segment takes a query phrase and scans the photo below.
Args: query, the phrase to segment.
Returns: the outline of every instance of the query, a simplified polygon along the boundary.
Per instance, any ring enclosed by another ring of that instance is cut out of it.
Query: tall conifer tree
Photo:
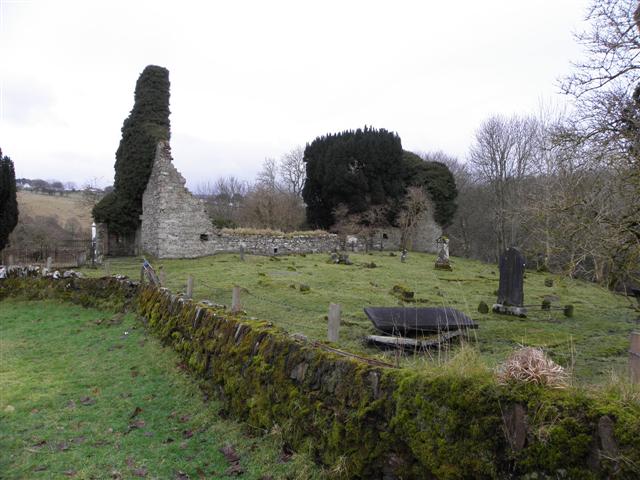
[[[168,70],[158,66],[147,66],[138,79],[135,90],[134,105],[122,128],[122,137],[116,155],[114,185],[113,191],[102,199],[92,210],[96,222],[107,224],[110,232],[127,235],[134,233],[140,223],[139,217],[142,212],[142,197],[150,175],[158,141],[170,139],[169,104],[170,87]]]
[[[17,224],[19,216],[16,193],[16,184],[14,166],[10,158],[2,155],[2,151],[0,148],[0,252],[7,245],[9,236]]]

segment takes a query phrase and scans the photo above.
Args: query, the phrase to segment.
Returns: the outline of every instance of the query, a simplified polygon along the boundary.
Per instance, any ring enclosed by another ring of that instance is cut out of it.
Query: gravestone
[[[497,303],[493,307],[493,312],[511,314],[524,317],[526,314],[526,310],[523,306],[524,295],[523,288],[523,281],[526,262],[524,257],[520,251],[514,247],[509,247],[503,254],[500,259],[499,266],[500,273]]]
[[[406,259],[408,255],[408,253],[406,249],[403,249],[401,255],[401,263],[405,263]]]
[[[440,236],[436,241],[438,248],[438,257],[435,263],[435,269],[446,270],[452,271],[452,269],[449,258],[449,239],[445,236]]]

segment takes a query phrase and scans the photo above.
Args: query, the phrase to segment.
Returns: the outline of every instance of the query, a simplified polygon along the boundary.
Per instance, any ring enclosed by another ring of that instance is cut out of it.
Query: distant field
[[[575,372],[575,378],[581,383],[601,383],[614,369],[621,373],[628,361],[629,336],[639,314],[632,298],[614,294],[596,285],[542,273],[527,272],[525,282],[525,304],[541,305],[544,296],[555,295],[554,306],[575,305],[574,318],[566,318],[561,311],[545,312],[532,308],[527,319],[492,314],[479,314],[477,308],[481,300],[490,305],[495,302],[498,285],[498,266],[453,257],[454,271],[434,271],[435,255],[410,253],[407,263],[401,263],[399,257],[380,252],[373,254],[352,254],[353,266],[327,264],[328,255],[322,254],[273,258],[247,255],[243,263],[235,254],[224,254],[197,259],[155,261],[154,265],[165,272],[167,286],[174,292],[184,291],[188,274],[195,277],[194,297],[230,305],[233,285],[243,286],[242,303],[248,315],[268,320],[292,333],[300,332],[315,340],[326,340],[328,307],[330,303],[342,304],[342,323],[338,347],[389,361],[397,361],[395,354],[362,345],[363,336],[376,332],[362,310],[366,306],[395,306],[401,303],[391,292],[394,285],[405,285],[426,306],[451,306],[461,310],[477,321],[480,327],[471,333],[471,343],[480,350],[482,359],[490,368],[504,360],[510,352],[522,345],[543,347],[557,361]],[[141,259],[122,258],[108,260],[111,274],[121,273],[138,280]],[[417,368],[442,361],[455,351],[449,351],[405,356],[401,363]],[[94,276],[104,275],[105,269],[88,270],[84,273]],[[552,287],[545,287],[547,277],[555,280]]]
[[[26,191],[18,191],[17,196],[18,206],[21,218],[30,217],[33,219],[38,216],[49,217],[56,217],[59,225],[64,226],[67,221],[73,218],[77,219],[83,229],[89,230],[92,222],[91,210],[88,206],[82,203],[82,194],[79,192],[75,193],[71,193],[67,196],[48,195],[35,193]]]

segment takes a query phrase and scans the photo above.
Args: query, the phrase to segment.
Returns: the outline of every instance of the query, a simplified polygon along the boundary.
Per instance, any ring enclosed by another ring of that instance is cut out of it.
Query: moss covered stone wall
[[[389,368],[334,353],[289,335],[265,321],[254,320],[183,299],[166,290],[147,287],[139,288],[133,304],[149,329],[181,355],[191,371],[201,378],[203,387],[222,401],[228,413],[259,429],[281,428],[287,441],[295,450],[310,449],[321,463],[332,469],[331,478],[422,478],[427,479],[512,478],[640,478],[640,405],[599,397],[591,397],[578,390],[555,391],[529,386],[501,386],[487,378],[449,374],[435,376],[408,370]],[[33,298],[56,297],[94,306],[87,297],[103,295],[96,304],[115,304],[105,300],[105,286],[116,296],[122,294],[122,306],[131,298],[131,283],[116,288],[113,279],[75,281],[72,287],[46,280],[23,280],[0,284],[0,295],[17,294]]]

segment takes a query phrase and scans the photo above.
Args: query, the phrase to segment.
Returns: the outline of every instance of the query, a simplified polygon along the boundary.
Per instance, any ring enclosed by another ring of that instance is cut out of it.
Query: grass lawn
[[[242,471],[244,479],[322,478],[321,473],[304,454],[296,454],[284,448],[276,427],[271,433],[255,431],[249,426],[225,419],[225,414],[214,400],[205,401],[194,380],[187,375],[177,356],[143,331],[132,314],[117,315],[55,302],[31,302],[4,300],[0,304],[0,479],[73,478],[119,479],[130,478],[191,479],[226,478]]]
[[[478,302],[495,303],[498,284],[498,267],[476,261],[453,258],[453,272],[434,270],[435,255],[411,253],[406,263],[386,252],[370,254],[351,254],[352,266],[328,264],[326,254],[271,257],[246,255],[242,262],[237,254],[223,254],[197,259],[165,260],[153,262],[156,269],[165,271],[166,285],[174,292],[184,291],[188,274],[194,277],[194,297],[230,305],[233,285],[243,286],[242,303],[248,315],[266,319],[291,332],[301,332],[313,339],[325,340],[327,333],[326,317],[330,302],[342,305],[342,322],[338,347],[387,360],[394,360],[394,354],[363,345],[362,337],[375,331],[363,311],[364,306],[394,306],[402,303],[390,292],[394,285],[403,285],[414,292],[420,306],[452,306],[466,313],[479,323],[480,328],[471,333],[471,342],[478,347],[488,367],[493,367],[520,345],[544,347],[556,361],[572,369],[579,383],[600,383],[614,370],[621,372],[627,364],[630,333],[637,324],[637,304],[632,298],[614,294],[596,285],[543,273],[527,272],[525,280],[525,304],[540,305],[545,296],[555,296],[553,306],[575,305],[574,318],[566,318],[561,310],[548,312],[532,308],[527,319],[492,314],[478,314]],[[133,258],[108,259],[110,274],[121,273],[138,280],[141,260]],[[426,363],[440,362],[456,350],[405,356],[403,364],[419,368]],[[93,276],[105,275],[104,267],[96,270],[84,269],[83,273]],[[552,287],[544,286],[547,278],[555,280]],[[308,291],[301,291],[301,285],[310,287]]]

